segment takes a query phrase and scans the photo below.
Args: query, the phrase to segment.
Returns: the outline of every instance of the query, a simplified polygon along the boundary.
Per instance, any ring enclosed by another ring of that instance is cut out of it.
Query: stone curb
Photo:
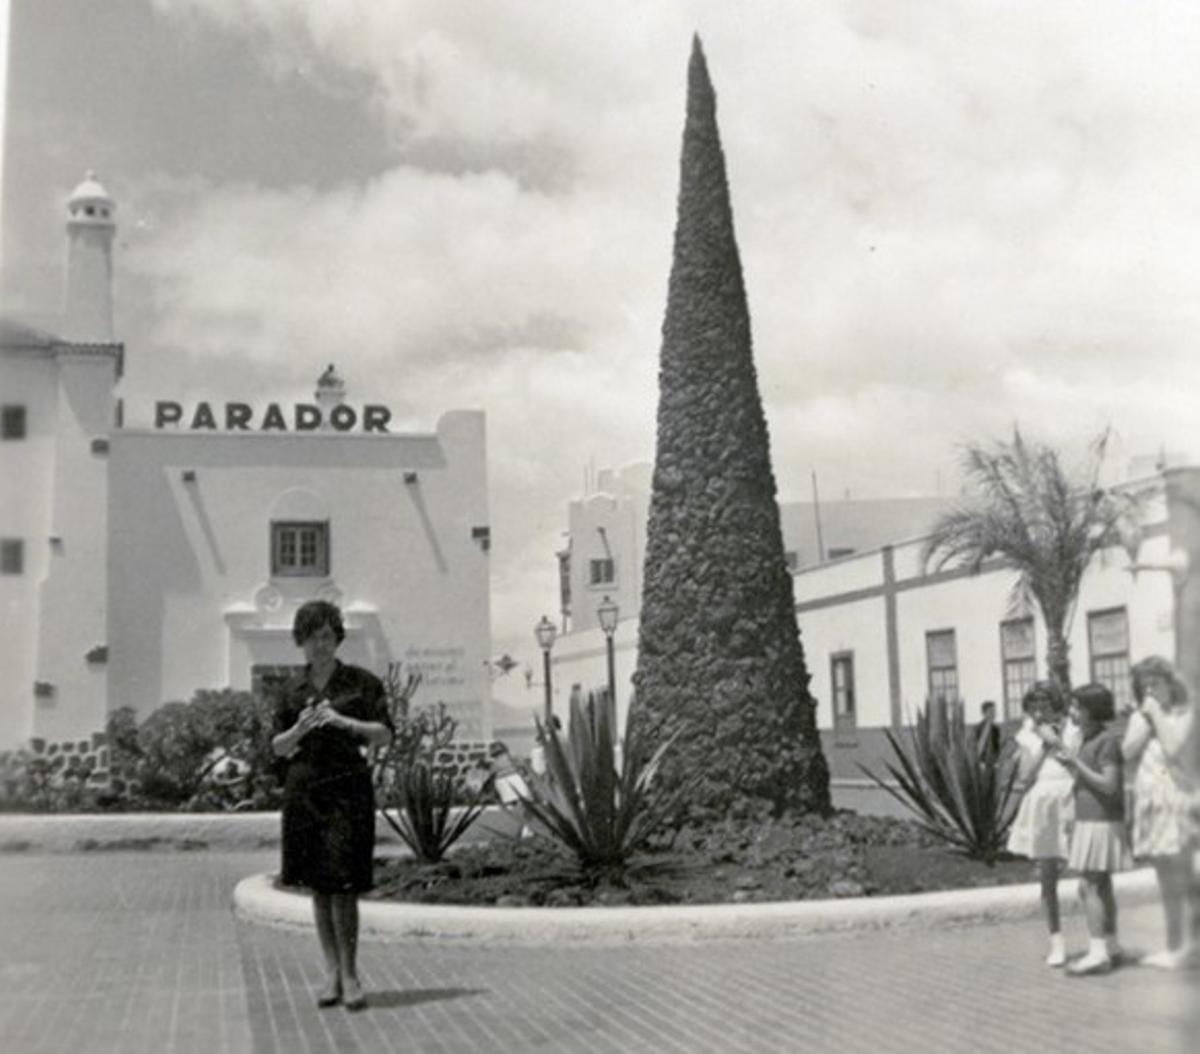
[[[391,942],[459,941],[485,945],[563,943],[598,945],[609,944],[688,942],[725,939],[775,940],[822,934],[986,924],[1031,918],[1041,914],[1040,887],[1035,883],[884,897],[746,904],[585,908],[505,908],[360,901],[360,931],[365,938]],[[276,888],[273,875],[260,874],[245,878],[234,888],[234,909],[240,917],[259,924],[294,929],[313,928],[310,896]],[[1123,904],[1143,903],[1157,898],[1156,878],[1151,868],[1116,875],[1115,891]],[[1060,893],[1063,913],[1079,911],[1077,883],[1068,879]]]

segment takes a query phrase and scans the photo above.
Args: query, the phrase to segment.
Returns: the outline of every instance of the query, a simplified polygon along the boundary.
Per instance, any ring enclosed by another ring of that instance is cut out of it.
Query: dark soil
[[[620,872],[584,873],[561,851],[541,838],[505,839],[463,846],[437,865],[409,860],[377,860],[373,898],[431,903],[568,906],[635,904],[705,904],[876,896],[1034,881],[1033,865],[1026,859],[1001,858],[992,867],[946,847],[908,821],[840,812],[826,818],[812,816],[748,824],[720,823],[659,839]]]

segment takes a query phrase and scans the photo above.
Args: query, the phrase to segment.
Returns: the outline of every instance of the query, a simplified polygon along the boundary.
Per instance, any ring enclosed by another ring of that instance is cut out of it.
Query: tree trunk
[[[1047,621],[1047,662],[1049,677],[1061,690],[1065,699],[1071,691],[1069,652],[1069,645],[1066,639],[1061,624],[1055,625]]]

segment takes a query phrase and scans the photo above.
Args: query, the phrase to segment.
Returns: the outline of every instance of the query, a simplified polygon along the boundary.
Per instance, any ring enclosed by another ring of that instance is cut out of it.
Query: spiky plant
[[[656,780],[661,763],[671,746],[670,740],[652,748],[645,734],[645,727],[631,707],[619,765],[617,758],[617,723],[615,705],[605,692],[601,699],[589,694],[587,701],[572,697],[566,740],[554,725],[544,726],[538,721],[538,734],[545,747],[547,769],[544,776],[531,778],[520,803],[535,833],[550,839],[572,854],[584,871],[620,871],[654,831],[676,810],[682,789],[671,791]]]
[[[794,608],[792,580],[786,564],[767,430],[754,367],[749,316],[710,78],[698,38],[691,54],[674,253],[662,341],[656,455],[646,544],[636,687],[654,736],[678,741],[663,765],[663,782],[676,788],[700,774],[690,803],[722,814],[741,804],[767,800],[776,811],[829,809],[828,770],[821,749]]]
[[[1004,848],[1018,802],[1013,792],[1017,770],[1010,757],[979,752],[971,729],[965,723],[962,705],[937,697],[916,715],[916,723],[908,728],[906,738],[884,730],[896,763],[883,763],[890,781],[859,762],[859,769],[916,816],[919,827],[970,856],[992,865]]]
[[[484,810],[490,798],[490,785],[486,785],[470,795],[451,771],[437,769],[429,757],[410,764],[399,773],[394,784],[394,798],[390,807],[384,806],[379,809],[382,816],[419,860],[436,864],[466,832]],[[458,805],[465,793],[468,797],[465,805]]]
[[[1015,428],[1011,441],[967,444],[963,457],[965,476],[973,491],[962,503],[939,517],[923,545],[922,560],[927,568],[938,570],[951,563],[964,565],[977,574],[989,559],[999,558],[1018,574],[1008,602],[1011,614],[1028,609],[1032,601],[1037,604],[1046,626],[1048,675],[1066,692],[1070,689],[1069,631],[1083,578],[1096,555],[1121,541],[1123,525],[1137,519],[1138,496],[1100,487],[1099,474],[1109,437],[1107,430],[1092,443],[1090,464],[1085,471],[1071,473],[1055,448],[1026,441]]]

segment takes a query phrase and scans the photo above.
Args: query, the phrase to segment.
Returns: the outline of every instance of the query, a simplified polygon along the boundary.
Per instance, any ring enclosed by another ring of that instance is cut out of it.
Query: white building
[[[963,700],[968,719],[977,721],[983,700],[995,700],[1002,715],[1016,716],[1024,688],[1046,673],[1046,637],[1040,614],[1033,610],[1009,611],[1009,598],[1016,574],[997,560],[976,576],[958,567],[926,575],[920,563],[921,537],[947,502],[939,499],[920,502],[831,502],[820,505],[825,560],[791,558],[797,617],[827,758],[835,779],[852,780],[862,776],[856,764],[887,753],[883,730],[901,727],[934,694]],[[1200,546],[1200,468],[1173,468],[1127,484],[1144,494],[1142,536],[1137,563],[1154,568],[1131,574],[1129,553],[1118,547],[1100,555],[1085,578],[1070,635],[1073,679],[1107,682],[1121,698],[1127,698],[1129,663],[1151,653],[1176,656],[1175,617],[1182,570],[1178,555]],[[640,466],[634,474],[600,475],[599,482],[611,490],[571,503],[569,511],[569,569],[569,630],[555,642],[552,657],[555,708],[563,707],[572,685],[595,691],[606,686],[606,642],[594,614],[604,594],[618,599],[623,616],[613,637],[618,706],[623,719],[636,666],[637,626],[649,476]],[[785,547],[789,553],[814,552],[815,522],[812,506],[785,505],[780,509]],[[606,581],[594,582],[596,560],[604,559]],[[598,557],[600,528],[608,548]]]
[[[387,407],[352,405],[332,365],[319,379],[313,401],[292,406],[158,402],[152,428],[123,428],[114,392],[125,352],[112,333],[111,260],[115,206],[101,185],[89,177],[69,199],[66,311],[59,336],[38,332],[10,320],[0,324],[0,609],[3,613],[0,749],[35,740],[82,745],[104,728],[109,709],[129,704],[144,715],[166,701],[189,699],[199,688],[249,688],[304,661],[289,636],[294,611],[306,599],[325,597],[342,605],[348,627],[341,656],[382,674],[393,660],[424,673],[421,702],[445,702],[465,739],[490,737],[489,539],[484,416],[478,411],[448,411],[428,435],[389,432]]]

